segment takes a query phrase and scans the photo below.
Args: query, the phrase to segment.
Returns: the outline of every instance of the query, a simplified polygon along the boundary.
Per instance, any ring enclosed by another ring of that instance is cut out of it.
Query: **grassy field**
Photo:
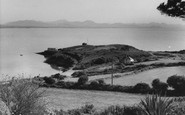
[[[43,90],[46,90],[46,99],[49,103],[48,105],[49,109],[61,109],[66,110],[70,109],[79,108],[84,105],[87,104],[92,104],[99,110],[107,107],[111,105],[131,105],[139,103],[140,99],[144,96],[124,93],[111,92],[101,91],[95,91],[79,90],[75,90],[59,89],[49,88],[47,89],[43,88]]]
[[[179,66],[181,67],[167,67],[154,69],[150,70],[135,74],[125,76],[117,78],[114,78],[114,84],[121,85],[134,85],[141,82],[151,84],[151,83],[154,79],[158,78],[162,81],[166,82],[167,78],[171,76],[176,74],[179,75],[185,75],[185,67],[183,66]],[[105,79],[105,82],[109,84],[110,84],[110,79]]]
[[[162,81],[166,82],[167,78],[171,76],[176,74],[179,75],[185,75],[185,67],[183,66],[179,66],[181,67],[167,67],[154,69],[150,70],[135,74],[125,76],[117,78],[114,78],[114,84],[121,85],[134,85],[141,82],[151,84],[151,83],[154,79],[158,78]],[[107,84],[111,84],[110,79],[105,79],[105,81]]]

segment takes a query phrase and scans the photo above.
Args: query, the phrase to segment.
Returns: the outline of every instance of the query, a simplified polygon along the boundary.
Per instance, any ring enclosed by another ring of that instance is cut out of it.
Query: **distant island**
[[[174,24],[156,23],[152,22],[154,23],[138,24],[132,23],[128,24],[120,23],[97,23],[90,20],[82,21],[83,22],[77,21],[73,21],[61,20],[46,22],[31,20],[21,20],[19,21],[11,22],[4,24],[0,25],[0,28],[164,28],[171,29],[169,28],[178,29],[185,29],[185,26],[183,25]]]

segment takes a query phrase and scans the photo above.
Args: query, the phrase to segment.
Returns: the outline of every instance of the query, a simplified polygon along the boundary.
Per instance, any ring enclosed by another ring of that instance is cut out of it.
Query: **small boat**
[[[20,56],[23,56],[23,54],[20,54]]]

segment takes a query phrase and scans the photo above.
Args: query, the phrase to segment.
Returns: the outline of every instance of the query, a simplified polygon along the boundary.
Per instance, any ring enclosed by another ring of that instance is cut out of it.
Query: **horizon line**
[[[172,23],[158,22],[153,21],[145,23],[142,23],[138,22],[140,23],[132,22],[127,23],[121,22],[112,22],[114,23],[110,22],[112,23],[108,22],[95,22],[97,21],[87,19],[82,21],[78,20],[73,20],[61,19],[49,21],[45,21],[32,19],[22,19],[22,20],[8,21],[10,22],[2,23],[0,21],[0,25],[5,25],[9,23],[21,21],[32,21],[45,23],[49,23],[59,21],[75,22],[88,22],[86,21],[92,22],[98,24],[152,24],[152,23],[156,24],[160,24],[175,25],[181,25],[185,26],[185,24],[177,23]]]

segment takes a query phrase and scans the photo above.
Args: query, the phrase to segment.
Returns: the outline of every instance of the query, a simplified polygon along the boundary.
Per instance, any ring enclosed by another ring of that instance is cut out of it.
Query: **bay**
[[[40,52],[45,50],[50,47],[55,48],[61,48],[73,46],[80,45],[84,42],[86,42],[91,45],[95,45],[118,44],[125,44],[130,45],[142,50],[152,51],[165,50],[180,50],[185,49],[185,32],[182,30],[172,30],[157,28],[5,28],[0,28],[0,69],[1,79],[7,75],[12,76],[23,76],[32,77],[38,75],[45,76],[60,72],[53,69],[48,65],[42,62],[45,60],[43,56],[35,54],[36,52]]]

